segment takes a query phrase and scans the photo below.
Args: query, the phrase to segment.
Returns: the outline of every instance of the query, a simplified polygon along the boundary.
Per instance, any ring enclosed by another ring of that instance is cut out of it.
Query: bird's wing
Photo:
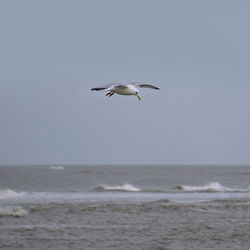
[[[97,87],[90,89],[93,91],[98,91],[102,90],[107,91],[111,89],[114,85],[113,83],[109,83],[111,84],[102,85],[104,86]]]
[[[161,89],[151,84],[145,83],[132,83],[132,84],[141,88],[148,88],[160,90],[158,89]]]
[[[114,85],[114,88],[120,90],[124,90],[130,88],[126,85],[121,84],[118,84]]]

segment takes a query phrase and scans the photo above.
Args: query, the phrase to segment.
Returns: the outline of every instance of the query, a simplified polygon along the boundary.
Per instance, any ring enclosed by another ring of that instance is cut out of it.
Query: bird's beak
[[[140,101],[141,99],[142,98],[138,95],[140,94],[136,94],[136,96],[137,96]]]

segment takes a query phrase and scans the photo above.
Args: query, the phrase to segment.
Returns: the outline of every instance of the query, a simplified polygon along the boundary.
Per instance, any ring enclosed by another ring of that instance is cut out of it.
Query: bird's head
[[[141,97],[140,97],[138,92],[136,90],[135,95],[139,98],[137,99],[141,100]]]

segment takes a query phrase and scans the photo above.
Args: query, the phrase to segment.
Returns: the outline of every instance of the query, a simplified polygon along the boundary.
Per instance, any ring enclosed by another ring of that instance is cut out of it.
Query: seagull
[[[147,88],[159,90],[161,89],[153,85],[146,83],[132,83],[128,84],[116,83],[111,83],[103,86],[97,87],[90,89],[93,91],[105,91],[109,92],[105,95],[110,97],[116,93],[116,94],[123,95],[133,95],[137,96],[140,101],[141,99],[140,95],[139,97],[139,92],[137,87],[142,88]]]

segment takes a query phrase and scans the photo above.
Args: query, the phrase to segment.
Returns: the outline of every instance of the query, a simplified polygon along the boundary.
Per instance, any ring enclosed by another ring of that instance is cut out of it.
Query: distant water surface
[[[245,166],[112,166],[58,166],[0,166],[0,249],[249,249],[250,241],[250,167]]]

